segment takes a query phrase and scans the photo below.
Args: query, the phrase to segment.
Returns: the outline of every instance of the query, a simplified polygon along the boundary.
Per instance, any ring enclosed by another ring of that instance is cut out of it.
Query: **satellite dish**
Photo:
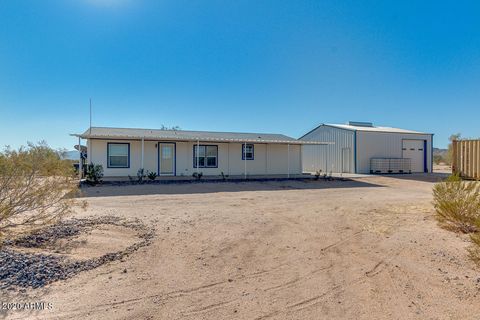
[[[80,149],[81,147],[80,151],[83,153],[87,153],[87,146],[80,145]],[[79,145],[75,145],[74,147],[76,151],[77,150],[78,152],[79,148]]]

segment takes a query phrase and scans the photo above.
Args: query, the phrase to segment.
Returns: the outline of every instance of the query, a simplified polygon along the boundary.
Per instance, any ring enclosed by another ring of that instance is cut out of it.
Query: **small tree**
[[[170,126],[166,126],[162,124],[160,128],[160,130],[164,130],[167,131],[169,130],[178,131],[182,129],[177,125],[169,127]]]
[[[457,134],[452,134],[449,138],[449,143],[447,152],[444,158],[445,163],[449,165],[451,165],[453,160],[453,143],[451,143],[455,140],[459,140],[461,138],[461,134],[459,133],[455,133]]]
[[[71,212],[74,206],[80,204],[71,196],[78,188],[78,182],[73,169],[69,162],[61,159],[59,153],[49,147],[44,141],[38,144],[29,143],[27,147],[22,147],[16,151],[7,147],[0,152],[0,246],[4,238],[12,238],[56,222],[61,217]]]

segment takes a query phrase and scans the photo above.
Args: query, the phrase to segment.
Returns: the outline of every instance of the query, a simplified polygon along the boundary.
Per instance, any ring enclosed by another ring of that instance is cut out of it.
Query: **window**
[[[242,151],[243,149],[242,156],[242,160],[254,160],[254,145],[252,144],[242,144]]]
[[[168,145],[169,146],[162,146],[161,155],[162,155],[162,159],[171,159],[172,157],[172,146]]]
[[[197,160],[198,162],[198,168],[218,168],[218,145],[194,145],[193,166],[195,168],[197,168]]]
[[[130,143],[108,143],[107,156],[107,168],[129,168],[130,166],[129,160],[130,160]]]

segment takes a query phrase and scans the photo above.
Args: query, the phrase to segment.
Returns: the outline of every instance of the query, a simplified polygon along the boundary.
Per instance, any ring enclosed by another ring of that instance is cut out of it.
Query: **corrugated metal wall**
[[[454,140],[452,147],[453,151],[452,160],[452,169],[454,173],[459,175],[465,178],[471,179],[480,180],[480,140]]]
[[[403,146],[403,140],[427,140],[427,146],[426,157],[428,173],[432,171],[432,142],[431,135],[394,133],[377,132],[359,131],[357,133],[357,173],[370,173],[370,158],[402,158],[403,156],[402,150]]]
[[[354,137],[355,133],[352,131],[340,129],[322,125],[300,139],[302,140],[309,141],[334,142],[334,145],[304,145],[302,148],[302,166],[304,172],[315,172],[322,169],[322,172],[333,172],[337,173],[344,172],[354,173],[355,168],[354,159]]]

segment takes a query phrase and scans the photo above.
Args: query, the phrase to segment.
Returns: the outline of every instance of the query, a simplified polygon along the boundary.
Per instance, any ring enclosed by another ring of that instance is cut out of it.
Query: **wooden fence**
[[[452,154],[452,169],[453,173],[458,174],[462,177],[470,179],[480,180],[480,140],[457,140],[452,142],[453,153]]]

